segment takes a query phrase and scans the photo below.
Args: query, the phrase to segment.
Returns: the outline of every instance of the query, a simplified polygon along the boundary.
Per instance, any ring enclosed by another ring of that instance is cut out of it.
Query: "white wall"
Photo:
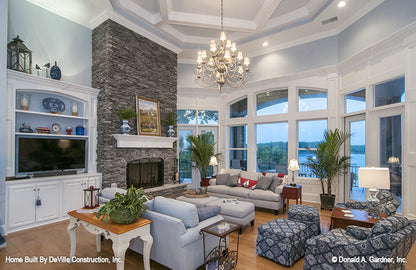
[[[9,0],[9,22],[7,38],[8,42],[18,35],[24,42],[27,47],[32,50],[32,55],[33,67],[32,74],[37,74],[35,70],[35,64],[41,66],[49,62],[52,66],[56,60],[61,70],[62,74],[61,80],[91,87],[92,46],[91,43],[91,30],[81,25],[75,23],[28,2],[24,0]],[[44,70],[42,76],[46,75]]]
[[[7,56],[7,22],[8,0],[0,0],[0,96],[3,98],[0,98],[0,147],[2,150],[3,155],[0,155],[0,232],[4,234],[5,218],[5,195],[6,197],[5,188],[6,190],[5,180],[6,174],[5,170],[6,166],[6,155],[5,151],[7,142],[6,141],[7,136],[6,129],[6,122],[7,100],[6,96],[7,90],[7,74],[6,70]]]

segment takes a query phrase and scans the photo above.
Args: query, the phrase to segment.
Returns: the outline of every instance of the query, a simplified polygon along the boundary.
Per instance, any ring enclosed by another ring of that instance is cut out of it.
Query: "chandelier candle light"
[[[210,55],[207,55],[207,50],[198,51],[196,74],[197,75],[196,82],[201,83],[207,86],[212,86],[216,83],[219,90],[223,87],[225,83],[232,87],[239,87],[245,83],[245,76],[249,69],[250,60],[249,57],[244,57],[241,51],[237,51],[236,43],[226,38],[226,37],[223,27],[223,0],[221,0],[221,31],[219,44],[217,44],[215,40],[211,40],[210,45]]]

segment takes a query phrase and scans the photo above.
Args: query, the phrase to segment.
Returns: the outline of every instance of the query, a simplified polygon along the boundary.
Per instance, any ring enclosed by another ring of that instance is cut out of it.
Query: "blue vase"
[[[128,120],[122,120],[122,127],[121,125],[120,129],[123,135],[128,135],[130,130],[131,130],[130,126],[128,124]]]
[[[168,137],[175,137],[175,132],[173,128],[173,125],[169,125],[169,130],[168,128],[167,133]]]

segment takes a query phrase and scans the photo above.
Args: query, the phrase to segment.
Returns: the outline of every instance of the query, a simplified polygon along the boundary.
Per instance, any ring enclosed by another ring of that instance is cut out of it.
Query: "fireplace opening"
[[[164,160],[161,158],[144,158],[132,161],[127,163],[127,187],[130,187],[132,185],[137,188],[147,188],[161,186],[164,184]]]

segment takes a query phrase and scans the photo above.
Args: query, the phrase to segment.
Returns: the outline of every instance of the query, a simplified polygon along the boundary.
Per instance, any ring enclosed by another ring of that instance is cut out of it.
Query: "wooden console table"
[[[75,255],[76,247],[76,229],[82,224],[86,230],[96,235],[96,242],[97,252],[101,252],[101,235],[104,235],[105,238],[113,240],[113,246],[114,256],[119,259],[116,264],[117,270],[124,270],[124,265],[125,253],[129,245],[131,239],[139,237],[143,240],[144,244],[143,252],[144,270],[150,270],[150,251],[153,243],[153,239],[150,233],[150,224],[152,221],[142,218],[135,222],[135,223],[123,225],[112,222],[110,218],[106,225],[103,220],[96,218],[96,213],[79,213],[75,210],[68,213],[70,217],[70,222],[67,228],[68,232],[69,232],[71,244],[70,257],[71,258]]]
[[[385,214],[378,214],[380,218],[378,219],[369,217],[368,212],[360,210],[348,209],[339,208],[335,207],[332,211],[331,216],[331,226],[333,229],[340,228],[346,229],[347,225],[354,225],[358,226],[371,228],[375,223],[383,218],[389,217]],[[341,210],[349,210],[354,217],[345,216],[345,213]]]

